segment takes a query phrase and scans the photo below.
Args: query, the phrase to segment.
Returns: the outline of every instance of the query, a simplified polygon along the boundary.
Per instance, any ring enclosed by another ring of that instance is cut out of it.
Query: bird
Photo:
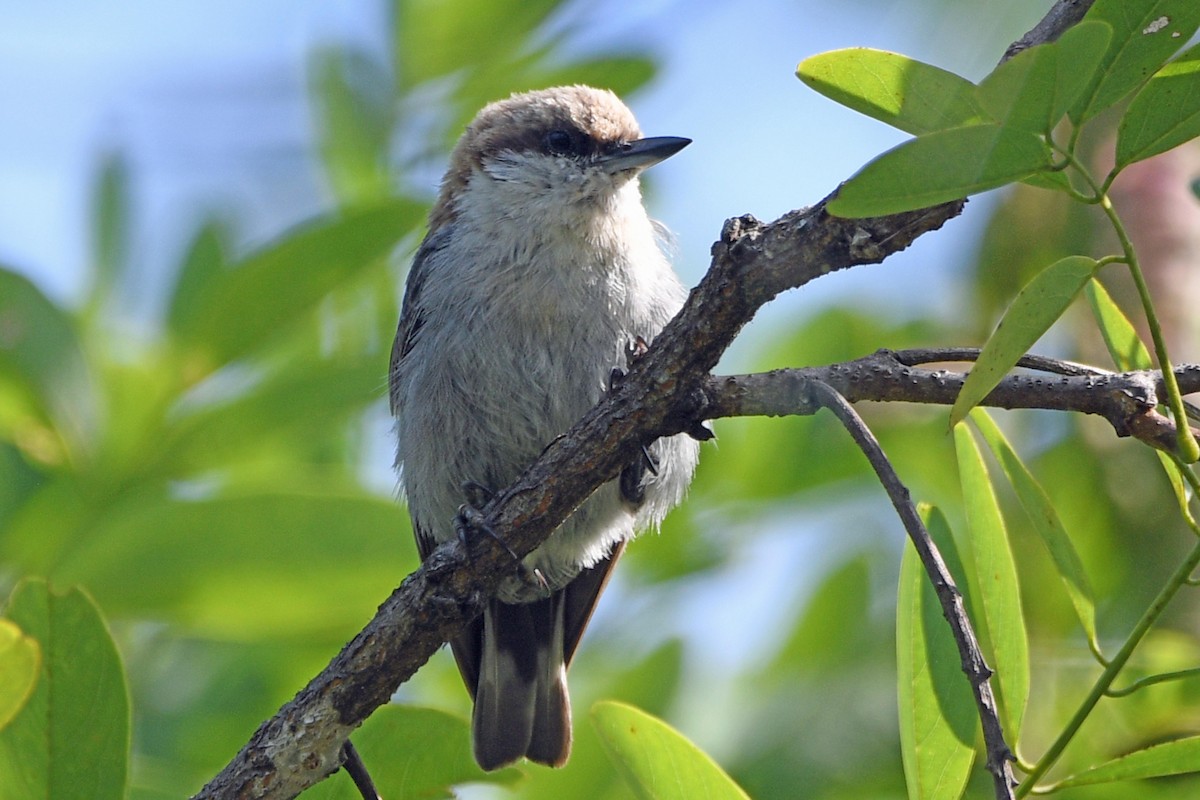
[[[639,188],[640,172],[682,150],[691,140],[680,137],[643,137],[632,111],[611,91],[576,84],[520,93],[487,105],[470,122],[453,149],[424,237],[409,268],[389,369],[389,394],[396,435],[396,465],[422,560],[463,528],[455,522],[465,501],[499,491],[515,480],[537,456],[602,398],[613,380],[681,308],[687,293],[662,250],[664,230],[647,215]],[[650,442],[619,477],[600,487],[504,580],[479,617],[449,644],[474,704],[471,724],[474,759],[487,771],[524,759],[553,767],[566,764],[573,740],[566,671],[615,564],[632,536],[659,523],[683,498],[698,461],[698,441],[685,433]]]

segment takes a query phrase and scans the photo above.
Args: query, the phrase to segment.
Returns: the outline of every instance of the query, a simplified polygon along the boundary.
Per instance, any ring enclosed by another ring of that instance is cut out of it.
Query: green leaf
[[[1191,48],[1158,71],[1134,98],[1119,124],[1115,164],[1120,168],[1169,150],[1200,135],[1200,44]]]
[[[983,400],[1018,361],[1064,312],[1098,268],[1098,261],[1082,256],[1069,256],[1054,263],[1035,276],[1017,295],[994,332],[985,344],[967,378],[951,411],[951,426],[963,420],[969,411]]]
[[[845,183],[827,206],[830,213],[844,217],[871,217],[910,211],[961,198],[1025,178],[1051,165],[1050,151],[1042,139],[1031,132],[988,124],[975,125],[932,133],[908,141],[886,152],[869,163]]]
[[[1095,652],[1100,652],[1095,625],[1095,607],[1094,592],[1085,572],[1080,558],[1049,496],[1022,461],[991,417],[981,409],[976,408],[971,413],[971,418],[1000,464],[1038,535],[1049,552],[1080,622]]]
[[[829,572],[808,598],[804,610],[771,667],[772,673],[783,669],[789,673],[817,670],[840,671],[861,658],[862,648],[866,646],[867,628],[862,622],[870,617],[873,600],[871,588],[870,563],[866,554],[860,554]]]
[[[816,91],[852,109],[912,134],[919,135],[961,126],[981,121],[982,111],[975,97],[975,86],[968,80],[946,70],[894,53],[866,48],[851,48],[814,55],[799,64],[795,73],[802,81]]]
[[[1058,119],[1053,115],[1058,88],[1058,48],[1051,43],[1027,49],[1001,64],[978,85],[977,92],[979,103],[995,122],[1004,126],[1042,134],[1048,133]]]
[[[204,308],[197,303],[208,290],[210,283],[220,280],[228,266],[228,256],[230,249],[230,234],[226,226],[216,219],[209,219],[196,231],[187,248],[175,282],[166,319],[168,328],[178,335],[193,327]]]
[[[0,618],[0,730],[4,729],[24,706],[31,695],[36,685],[41,663],[41,650],[36,640],[24,633],[20,627],[10,620]]]
[[[12,797],[33,798],[70,797],[74,800],[119,800],[125,795],[130,747],[130,710],[121,661],[98,609],[79,588],[60,594],[50,592],[44,581],[25,580],[15,588],[6,615],[40,643],[43,655],[39,679],[32,696],[14,720],[0,732],[0,784]]]
[[[164,431],[161,444],[164,462],[172,467],[174,474],[198,474],[210,469],[225,469],[265,451],[273,441],[311,441],[315,438],[312,428],[312,419],[322,419],[336,436],[345,436],[337,426],[380,398],[381,362],[376,353],[372,358],[325,359],[300,362],[296,367],[272,376],[254,391],[221,404],[204,405],[191,413],[173,418]]]
[[[897,611],[897,664],[901,751],[911,800],[956,800],[963,794],[975,755],[976,712],[970,687],[962,671],[958,650],[935,593],[911,542],[906,543],[901,565]],[[941,553],[955,546],[945,517],[936,508],[922,507],[922,516]]]
[[[363,202],[384,197],[389,190],[388,149],[395,119],[393,89],[386,67],[377,63],[369,53],[339,45],[318,49],[310,62],[310,92],[318,114],[317,126],[320,150],[331,186],[343,203]]]
[[[1118,369],[1125,371],[1151,369],[1153,365],[1149,352],[1133,325],[1100,282],[1093,278],[1085,287],[1085,293],[1110,354]],[[1188,515],[1191,500],[1188,489],[1179,468],[1169,456],[1156,449],[1155,453],[1162,467],[1183,514]]]
[[[492,0],[391,0],[397,78],[406,88],[461,71],[466,64],[486,73],[488,66],[515,57],[526,48],[530,36],[560,4],[562,0],[535,0],[514,4],[497,3]]]
[[[1070,110],[1070,117],[1077,123],[1085,122],[1115,104],[1145,81],[1190,39],[1200,25],[1200,4],[1192,0],[1097,0],[1085,17],[1085,21],[1099,21],[1110,25],[1113,35],[1101,63],[1101,68]]]
[[[1111,26],[1101,21],[1086,20],[1066,30],[1053,46],[1058,49],[1057,91],[1051,116],[1056,123],[1075,103],[1092,82],[1103,59],[1113,35]]]
[[[388,498],[336,493],[268,492],[190,502],[161,497],[150,492],[134,494],[95,523],[86,540],[78,543],[62,556],[51,575],[56,581],[84,583],[113,612],[175,620],[211,637],[240,640],[295,636],[342,635],[370,612],[402,576],[416,567],[415,556],[405,540],[410,527],[403,508]],[[129,564],[139,565],[138,581],[129,581]]]
[[[18,418],[15,424],[4,418],[4,403],[0,403],[0,436],[7,437],[6,424],[52,426],[53,430],[23,437],[24,442],[37,441],[42,443],[35,460],[54,462],[68,459],[63,448],[83,448],[90,442],[95,424],[94,398],[83,351],[74,322],[69,315],[53,303],[29,280],[16,272],[0,267],[0,318],[3,329],[0,333],[0,398],[21,409],[14,415]]]
[[[1094,279],[1085,284],[1085,293],[1109,352],[1118,369],[1125,371],[1148,369],[1152,368],[1153,364],[1148,351],[1133,325],[1100,282]]]
[[[1017,574],[1006,528],[981,453],[969,428],[960,422],[953,429],[961,486],[979,593],[978,599],[991,647],[1007,739],[1012,744],[1018,740],[1029,692],[1030,672],[1027,636],[1022,611]]]
[[[355,208],[308,224],[232,267],[217,279],[209,281],[178,333],[185,343],[207,354],[216,366],[248,354],[318,304],[326,295],[387,255],[419,223],[425,207],[407,199],[391,199],[365,207]]]
[[[388,798],[423,798],[429,800],[450,800],[457,795],[451,790],[454,785],[470,782],[512,786],[522,778],[520,770],[509,768],[489,773],[477,766],[471,754],[469,721],[438,710],[400,705],[387,705],[378,709],[351,738],[369,769],[381,796]],[[303,793],[304,800],[356,800],[361,797],[349,777],[342,771]]]
[[[1102,783],[1134,780],[1189,773],[1200,771],[1200,735],[1155,745],[1117,758],[1065,779],[1056,784],[1056,788],[1063,788]]]
[[[640,800],[749,800],[745,792],[704,753],[681,734],[662,721],[631,706],[611,701],[601,701],[592,706],[591,717],[609,757]]]

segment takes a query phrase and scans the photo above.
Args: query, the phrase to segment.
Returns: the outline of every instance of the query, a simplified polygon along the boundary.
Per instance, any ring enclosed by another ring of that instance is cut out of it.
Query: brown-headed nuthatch
[[[564,432],[602,397],[615,369],[625,368],[630,348],[657,335],[682,305],[686,292],[660,249],[658,230],[643,208],[638,181],[640,171],[680,151],[690,140],[672,137],[643,138],[631,112],[612,92],[573,85],[516,95],[482,109],[458,141],[408,278],[390,366],[390,398],[398,435],[397,460],[421,556],[457,536],[456,515],[467,496],[464,485],[497,492],[515,480],[554,438]],[[698,458],[698,442],[684,434],[654,441],[620,478],[601,487],[508,577],[481,616],[450,644],[473,700],[474,756],[484,769],[495,769],[523,757],[556,767],[566,762],[571,746],[571,719],[565,672],[615,561],[635,531],[657,525],[684,494]]]

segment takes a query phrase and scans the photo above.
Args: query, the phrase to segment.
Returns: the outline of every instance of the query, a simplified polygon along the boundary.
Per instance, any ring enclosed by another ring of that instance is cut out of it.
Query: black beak
[[[662,161],[678,152],[691,143],[691,139],[680,137],[650,137],[620,144],[616,150],[598,157],[595,163],[601,165],[610,173],[644,169]]]

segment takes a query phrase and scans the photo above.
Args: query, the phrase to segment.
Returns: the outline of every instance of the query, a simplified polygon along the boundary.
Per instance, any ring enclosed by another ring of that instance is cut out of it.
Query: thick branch
[[[532,551],[599,486],[609,480],[647,443],[661,436],[693,429],[706,399],[703,389],[708,375],[724,351],[760,307],[784,290],[800,286],[821,275],[861,264],[877,263],[962,211],[962,201],[884,218],[849,220],[829,216],[824,201],[811,209],[792,212],[767,225],[747,216],[729,220],[713,250],[712,266],[679,314],[611,393],[573,428],[550,445],[516,483],[498,495],[484,510],[486,524],[520,556]],[[511,569],[511,558],[503,548],[482,536],[471,553],[458,541],[443,545],[386,600],[370,623],[305,688],[260,727],[231,763],[195,797],[202,798],[290,798],[330,774],[339,764],[342,744],[353,730],[444,643],[481,612],[483,602]],[[1066,22],[1051,22],[1033,38],[1049,42],[1067,28]],[[1088,5],[1087,0],[1062,0],[1055,7]]]

